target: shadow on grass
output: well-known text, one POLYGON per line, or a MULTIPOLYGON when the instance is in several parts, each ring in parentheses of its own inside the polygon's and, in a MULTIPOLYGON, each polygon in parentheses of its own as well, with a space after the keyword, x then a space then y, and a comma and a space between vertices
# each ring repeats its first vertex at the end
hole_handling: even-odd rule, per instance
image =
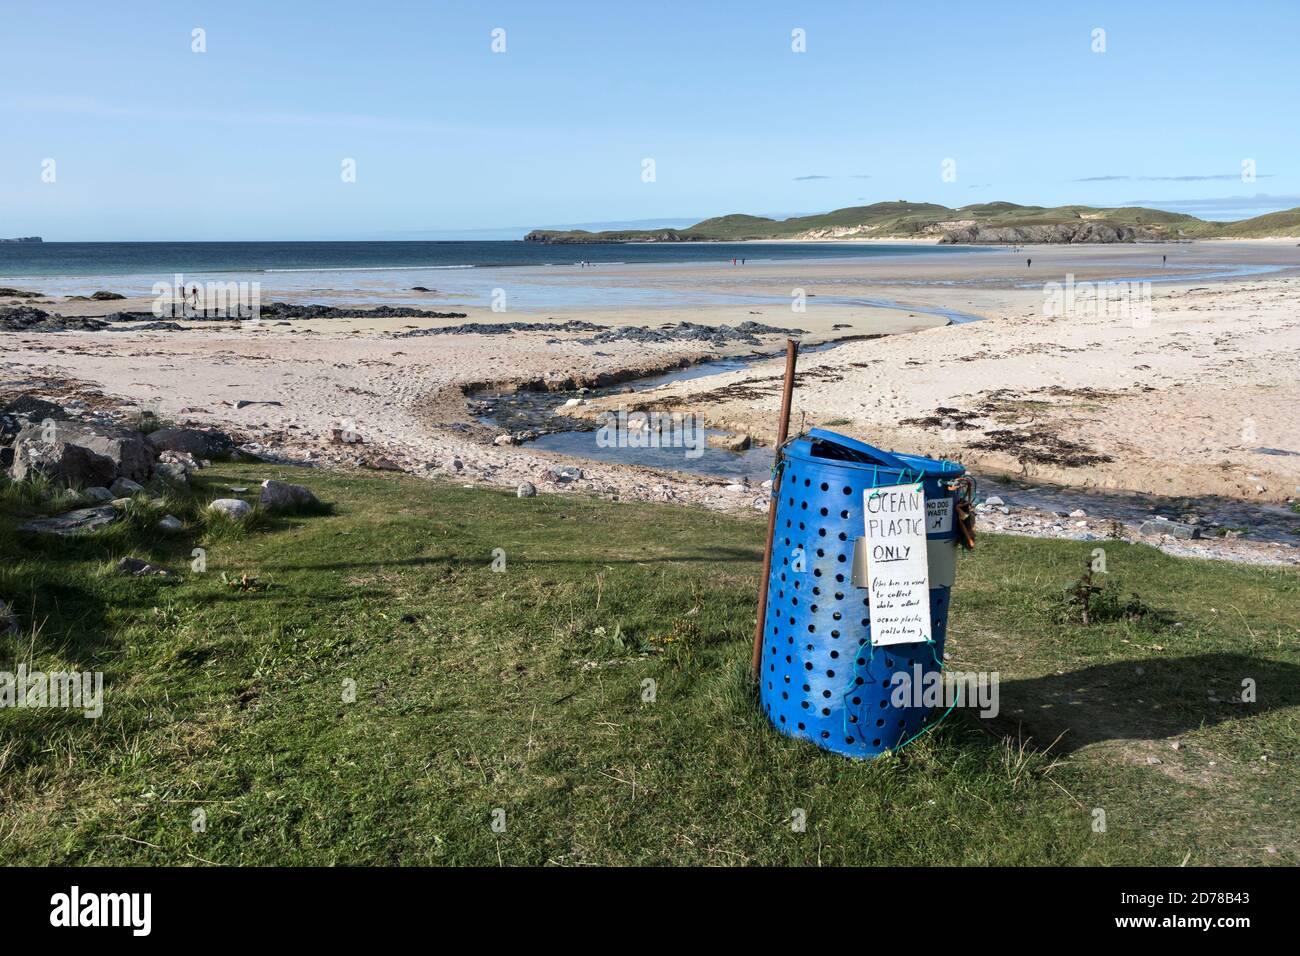
POLYGON ((0 670, 13 671, 20 661, 34 662, 40 670, 46 649, 56 644, 67 663, 82 668, 103 659, 105 652, 116 646, 110 635, 108 604, 102 589, 94 583, 89 585, 73 576, 35 576, 18 573, 12 580, 13 589, 9 595, 20 624, 20 634, 0 638, 0 670), (31 635, 33 627, 39 632, 39 639, 33 642, 31 635))
MULTIPOLYGON (((702 563, 758 565, 762 558, 762 551, 758 549, 722 547, 699 550, 692 554, 678 554, 649 557, 611 557, 595 559, 557 558, 533 558, 523 554, 512 559, 519 566, 547 566, 598 567, 607 565, 678 564, 702 563)), ((419 567, 438 565, 457 566, 475 570, 482 569, 490 564, 493 557, 489 548, 482 553, 469 558, 461 555, 434 555, 388 560, 334 562, 317 564, 298 564, 276 565, 275 571, 379 570, 388 568, 419 567)))
POLYGON ((1241 654, 1217 653, 1176 658, 1118 662, 1092 666, 1062 674, 1004 682, 1000 685, 999 716, 989 721, 995 733, 1026 736, 1037 749, 1051 748, 1054 754, 1068 754, 1090 744, 1115 740, 1143 740, 1169 738, 1229 721, 1260 716, 1279 709, 1300 705, 1300 666, 1241 654), (1242 701, 1247 688, 1253 688, 1254 702, 1242 701))

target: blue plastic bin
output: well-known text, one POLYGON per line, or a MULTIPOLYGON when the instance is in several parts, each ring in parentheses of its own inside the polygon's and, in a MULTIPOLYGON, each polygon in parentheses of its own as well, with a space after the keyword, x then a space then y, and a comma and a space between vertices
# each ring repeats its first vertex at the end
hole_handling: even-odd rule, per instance
POLYGON ((891 675, 921 665, 923 675, 941 668, 950 586, 930 587, 933 643, 886 645, 872 650, 868 589, 853 585, 854 542, 864 534, 864 491, 873 488, 922 481, 927 504, 935 498, 951 497, 952 526, 943 532, 927 534, 928 542, 943 541, 955 547, 957 493, 949 486, 966 471, 956 463, 888 452, 831 431, 815 429, 787 444, 777 463, 782 475, 774 504, 777 510, 760 672, 760 701, 771 722, 781 732, 855 758, 871 758, 908 740, 920 730, 930 708, 893 706, 891 675), (794 570, 800 547, 803 553, 803 572, 794 570))

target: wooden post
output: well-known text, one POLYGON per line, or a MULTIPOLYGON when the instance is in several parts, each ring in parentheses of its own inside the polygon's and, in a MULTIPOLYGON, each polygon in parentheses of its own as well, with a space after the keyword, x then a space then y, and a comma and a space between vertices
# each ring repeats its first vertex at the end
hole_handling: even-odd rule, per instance
POLYGON ((764 636, 764 631, 778 499, 783 468, 779 467, 784 445, 787 439, 798 350, 798 342, 787 339, 786 365, 776 451, 776 466, 772 484, 766 542, 763 560, 751 663, 751 676, 757 682, 760 673, 764 636))

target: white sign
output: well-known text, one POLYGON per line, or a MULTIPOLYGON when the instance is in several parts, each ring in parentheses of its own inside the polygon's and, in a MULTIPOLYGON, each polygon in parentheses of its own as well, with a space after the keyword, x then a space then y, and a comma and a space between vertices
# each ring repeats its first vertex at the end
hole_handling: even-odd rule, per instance
POLYGON ((952 530, 953 498, 945 496, 946 497, 931 499, 926 502, 927 533, 945 533, 952 530))
POLYGON ((872 644, 876 646, 929 641, 932 637, 930 613, 928 556, 926 533, 928 518, 923 488, 918 485, 898 485, 864 490, 865 534, 872 644))

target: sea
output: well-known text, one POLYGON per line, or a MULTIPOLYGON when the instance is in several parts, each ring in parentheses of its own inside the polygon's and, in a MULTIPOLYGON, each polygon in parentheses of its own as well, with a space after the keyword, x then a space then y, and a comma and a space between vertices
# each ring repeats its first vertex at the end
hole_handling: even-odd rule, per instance
POLYGON ((810 243, 704 243, 544 244, 519 241, 342 241, 334 242, 78 242, 0 243, 0 286, 35 290, 52 296, 85 295, 102 290, 148 297, 157 283, 172 284, 179 275, 183 282, 259 282, 264 302, 269 296, 300 302, 329 301, 343 290, 349 302, 428 303, 432 301, 486 304, 503 288, 512 298, 511 308, 728 303, 759 300, 739 292, 725 294, 666 288, 659 282, 642 285, 621 275, 606 281, 601 274, 618 266, 640 264, 687 267, 693 264, 754 264, 775 262, 862 260, 895 257, 977 254, 984 249, 930 244, 810 243), (571 268, 591 269, 572 282, 571 268), (433 293, 416 292, 421 285, 433 293))

